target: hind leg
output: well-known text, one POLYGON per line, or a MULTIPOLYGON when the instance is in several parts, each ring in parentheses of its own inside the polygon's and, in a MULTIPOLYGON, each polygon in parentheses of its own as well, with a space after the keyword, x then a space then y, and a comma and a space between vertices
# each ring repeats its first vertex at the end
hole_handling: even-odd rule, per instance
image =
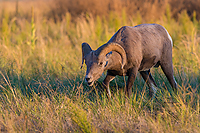
POLYGON ((172 88, 175 93, 177 92, 177 84, 174 78, 173 74, 174 72, 173 73, 173 68, 172 61, 164 63, 161 63, 161 67, 169 82, 172 88))
POLYGON ((149 94, 152 98, 156 93, 157 89, 156 90, 157 86, 150 72, 150 69, 146 71, 140 71, 140 73, 142 76, 144 80, 147 84, 149 88, 149 94))

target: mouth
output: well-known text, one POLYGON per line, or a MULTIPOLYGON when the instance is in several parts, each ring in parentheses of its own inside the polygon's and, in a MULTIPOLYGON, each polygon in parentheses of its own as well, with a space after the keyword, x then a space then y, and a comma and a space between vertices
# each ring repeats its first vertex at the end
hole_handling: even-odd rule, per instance
POLYGON ((88 86, 92 86, 94 82, 94 81, 90 82, 87 82, 88 86))

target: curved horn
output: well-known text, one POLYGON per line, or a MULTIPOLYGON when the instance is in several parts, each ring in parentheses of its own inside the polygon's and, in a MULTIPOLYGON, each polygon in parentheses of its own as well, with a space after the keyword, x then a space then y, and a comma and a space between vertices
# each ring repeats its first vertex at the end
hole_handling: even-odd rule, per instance
POLYGON ((111 51, 115 51, 119 53, 121 55, 122 59, 122 70, 124 66, 125 65, 127 60, 126 56, 126 52, 125 52, 124 48, 117 43, 110 42, 112 43, 107 43, 98 48, 96 51, 97 56, 101 55, 105 55, 111 51))
POLYGON ((82 63, 81 68, 82 68, 85 58, 85 56, 91 52, 92 50, 88 43, 82 43, 82 63))

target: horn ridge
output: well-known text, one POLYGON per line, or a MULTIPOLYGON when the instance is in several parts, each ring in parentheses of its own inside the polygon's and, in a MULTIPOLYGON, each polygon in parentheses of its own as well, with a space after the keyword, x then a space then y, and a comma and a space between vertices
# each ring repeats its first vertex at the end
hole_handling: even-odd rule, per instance
POLYGON ((122 59, 122 70, 124 66, 125 65, 127 60, 126 55, 126 53, 123 47, 117 43, 111 42, 112 43, 107 43, 101 46, 95 51, 97 56, 105 55, 111 51, 115 51, 119 53, 121 55, 122 59))

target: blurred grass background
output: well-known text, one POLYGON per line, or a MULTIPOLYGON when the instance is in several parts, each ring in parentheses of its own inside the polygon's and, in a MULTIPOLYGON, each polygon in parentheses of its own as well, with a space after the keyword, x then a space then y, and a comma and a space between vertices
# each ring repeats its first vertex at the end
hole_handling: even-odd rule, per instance
POLYGON ((96 0, 87 0, 83 1, 79 0, 53 0, 49 1, 43 0, 6 0, 0 1, 0 93, 0 132, 199 132, 200 128, 200 104, 199 106, 200 83, 200 0, 104 0, 100 1, 96 0), (173 53, 174 75, 179 85, 179 94, 172 97, 170 86, 166 78, 160 69, 153 69, 152 73, 160 89, 157 94, 155 99, 151 102, 148 96, 148 89, 140 75, 138 75, 133 88, 133 97, 127 100, 120 89, 124 89, 124 81, 123 77, 117 77, 111 83, 113 98, 112 102, 108 100, 102 87, 101 83, 105 75, 102 76, 93 87, 88 87, 84 82, 84 76, 86 68, 80 69, 81 61, 81 42, 88 42, 95 49, 107 42, 116 31, 122 26, 126 25, 133 26, 142 23, 157 23, 163 25, 168 31, 172 37, 174 42, 173 53))

